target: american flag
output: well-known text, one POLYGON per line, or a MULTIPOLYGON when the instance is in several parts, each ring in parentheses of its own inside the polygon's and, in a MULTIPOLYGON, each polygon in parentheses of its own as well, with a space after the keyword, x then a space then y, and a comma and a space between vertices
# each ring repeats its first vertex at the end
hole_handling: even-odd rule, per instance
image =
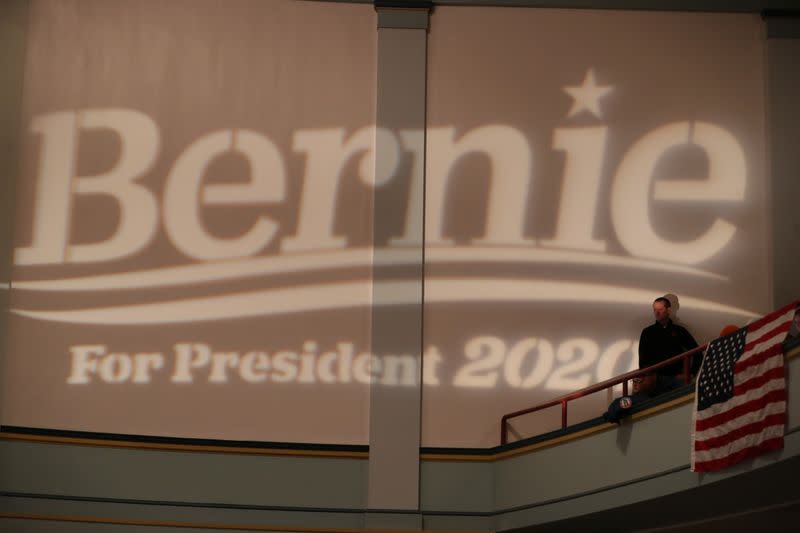
POLYGON ((783 348, 782 342, 790 328, 797 301, 762 318, 735 332, 712 341, 707 349, 698 378, 693 426, 691 470, 696 472, 715 471, 768 451, 782 449, 786 411, 786 391, 783 348))

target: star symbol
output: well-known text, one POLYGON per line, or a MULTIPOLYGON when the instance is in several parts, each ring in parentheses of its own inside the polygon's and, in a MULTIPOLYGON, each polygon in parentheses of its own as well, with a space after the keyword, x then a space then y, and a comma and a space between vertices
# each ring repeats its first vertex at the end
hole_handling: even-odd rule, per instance
POLYGON ((585 110, 589 111, 598 118, 602 118, 599 106, 599 99, 606 95, 613 90, 613 86, 598 86, 596 83, 593 69, 589 68, 585 76, 581 86, 566 86, 562 89, 569 94, 573 100, 573 104, 566 117, 571 117, 585 110))

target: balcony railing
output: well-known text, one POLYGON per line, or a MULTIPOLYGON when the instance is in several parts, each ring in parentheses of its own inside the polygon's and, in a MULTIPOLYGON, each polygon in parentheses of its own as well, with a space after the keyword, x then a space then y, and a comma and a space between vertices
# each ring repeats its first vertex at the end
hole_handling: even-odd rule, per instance
POLYGON ((501 420, 501 434, 500 439, 501 445, 507 444, 509 420, 561 404, 561 428, 565 429, 567 425, 568 402, 572 401, 617 385, 621 383, 623 390, 623 396, 628 396, 628 383, 631 379, 649 374, 658 369, 683 360, 683 373, 684 383, 688 383, 690 376, 690 363, 693 356, 704 351, 707 345, 705 344, 646 368, 632 371, 615 377, 530 408, 517 411, 504 415, 501 420))

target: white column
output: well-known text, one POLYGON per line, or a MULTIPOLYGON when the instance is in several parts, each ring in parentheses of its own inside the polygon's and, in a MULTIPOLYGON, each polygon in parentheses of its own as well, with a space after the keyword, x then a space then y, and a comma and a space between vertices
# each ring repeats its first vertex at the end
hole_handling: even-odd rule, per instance
MULTIPOLYGON (((419 463, 421 400, 421 377, 414 386, 371 384, 370 401, 370 437, 367 527, 418 529, 422 527, 419 510, 419 463)), ((430 2, 402 2, 404 7, 384 7, 382 2, 375 2, 378 16, 377 77, 377 126, 394 132, 399 140, 401 130, 425 131, 427 33, 430 2)), ((423 246, 422 224, 418 224, 419 235, 405 235, 403 247, 418 260, 409 268, 404 267, 402 280, 415 280, 415 304, 402 306, 382 305, 391 296, 382 292, 381 285, 398 274, 378 270, 374 272, 371 352, 383 355, 412 355, 421 370, 423 293, 423 246)), ((411 185, 403 193, 389 196, 376 187, 374 202, 374 242, 376 255, 386 246, 387 224, 410 205, 422 205, 422 198, 412 199, 411 194, 425 194, 411 185)), ((417 165, 417 172, 424 172, 424 159, 411 154, 424 154, 424 135, 404 136, 401 156, 406 164, 417 165)), ((392 153, 392 146, 382 146, 379 137, 376 147, 376 165, 381 165, 381 157, 392 153)))

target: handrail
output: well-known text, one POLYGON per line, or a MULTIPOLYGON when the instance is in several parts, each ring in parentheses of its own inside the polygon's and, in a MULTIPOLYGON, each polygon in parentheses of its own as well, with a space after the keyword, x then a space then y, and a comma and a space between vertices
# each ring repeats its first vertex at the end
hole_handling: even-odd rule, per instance
POLYGON ((683 375, 685 384, 689 382, 689 362, 691 357, 698 353, 702 353, 708 345, 704 344, 658 363, 642 369, 637 369, 568 394, 536 406, 506 414, 501 419, 501 445, 507 444, 508 420, 560 404, 562 408, 562 430, 567 427, 567 406, 568 402, 611 387, 623 383, 623 396, 628 396, 628 381, 633 378, 648 374, 655 370, 683 360, 683 375))

